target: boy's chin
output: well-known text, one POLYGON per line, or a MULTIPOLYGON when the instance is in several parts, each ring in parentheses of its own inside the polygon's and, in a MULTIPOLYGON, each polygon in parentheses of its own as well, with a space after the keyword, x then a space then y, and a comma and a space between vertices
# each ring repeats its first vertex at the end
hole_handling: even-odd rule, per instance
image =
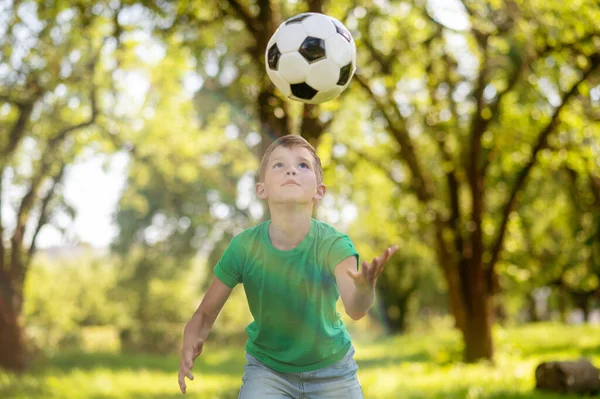
POLYGON ((296 205, 310 205, 314 204, 313 198, 295 197, 280 197, 280 198, 269 200, 269 203, 275 205, 291 205, 289 206, 296 205))

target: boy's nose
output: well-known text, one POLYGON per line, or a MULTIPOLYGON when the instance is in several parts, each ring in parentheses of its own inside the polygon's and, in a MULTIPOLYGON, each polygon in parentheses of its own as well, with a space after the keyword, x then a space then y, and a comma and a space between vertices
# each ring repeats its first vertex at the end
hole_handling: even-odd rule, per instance
POLYGON ((294 170, 288 170, 287 173, 287 175, 296 175, 296 171, 294 170))

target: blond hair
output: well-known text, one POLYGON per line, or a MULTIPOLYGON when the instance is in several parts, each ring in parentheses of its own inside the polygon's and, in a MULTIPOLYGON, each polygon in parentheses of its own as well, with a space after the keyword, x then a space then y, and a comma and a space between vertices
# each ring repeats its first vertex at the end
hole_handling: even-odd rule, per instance
POLYGON ((313 158, 313 166, 317 180, 317 184, 321 184, 323 179, 323 172, 321 162, 313 146, 304 138, 298 135, 293 135, 289 134, 281 137, 274 141, 267 149, 262 158, 259 169, 259 182, 265 181, 264 180, 267 164, 271 154, 276 148, 280 147, 291 148, 299 146, 307 149, 311 154, 313 158))

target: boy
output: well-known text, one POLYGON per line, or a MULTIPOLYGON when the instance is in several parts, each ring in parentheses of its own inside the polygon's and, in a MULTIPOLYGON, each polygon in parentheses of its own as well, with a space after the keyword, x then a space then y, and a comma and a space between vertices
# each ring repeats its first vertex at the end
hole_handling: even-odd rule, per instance
POLYGON ((358 367, 353 359, 354 349, 345 326, 336 310, 336 303, 340 295, 347 313, 354 320, 361 319, 373 303, 376 281, 389 257, 398 249, 394 245, 370 263, 364 262, 358 272, 358 254, 349 238, 332 227, 311 217, 314 203, 323 198, 326 190, 320 160, 312 146, 300 136, 288 135, 276 140, 267 150, 261 162, 256 192, 258 197, 268 202, 271 219, 244 231, 233 238, 214 269, 216 276, 197 309, 185 327, 178 380, 182 393, 186 393, 185 377, 192 380, 191 370, 195 359, 199 356, 212 325, 236 284, 242 282, 254 321, 247 327, 246 364, 239 399, 283 398, 342 398, 347 399, 364 398, 356 374, 358 367))

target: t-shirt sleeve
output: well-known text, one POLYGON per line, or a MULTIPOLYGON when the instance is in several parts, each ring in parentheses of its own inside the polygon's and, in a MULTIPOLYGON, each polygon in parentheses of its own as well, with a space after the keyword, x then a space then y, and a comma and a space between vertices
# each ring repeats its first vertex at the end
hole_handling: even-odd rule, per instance
POLYGON ((351 256, 355 256, 357 261, 357 269, 359 262, 359 255, 354 246, 352 242, 348 236, 344 234, 340 234, 333 242, 329 251, 328 256, 327 265, 333 274, 335 271, 335 267, 342 261, 347 258, 351 256))
POLYGON ((214 268, 214 272, 217 278, 226 285, 231 288, 234 288, 237 284, 242 283, 242 269, 243 265, 240 260, 244 258, 241 252, 242 248, 235 236, 225 250, 219 261, 214 268))

